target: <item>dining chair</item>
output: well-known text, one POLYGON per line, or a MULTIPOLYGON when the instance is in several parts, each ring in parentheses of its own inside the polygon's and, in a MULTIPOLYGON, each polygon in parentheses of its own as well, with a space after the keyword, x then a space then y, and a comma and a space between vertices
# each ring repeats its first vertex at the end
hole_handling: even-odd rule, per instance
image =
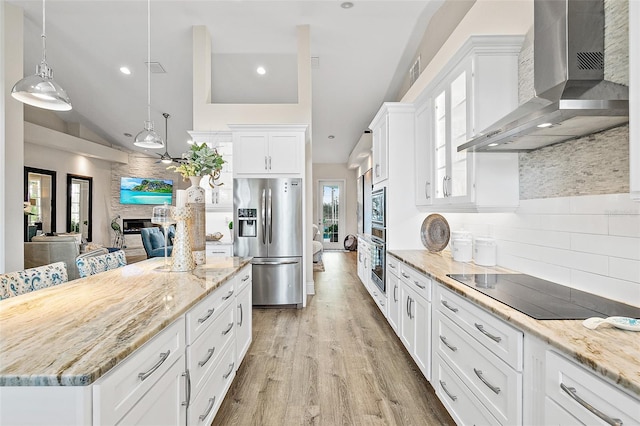
POLYGON ((63 283, 68 281, 67 265, 63 262, 56 262, 54 263, 9 273, 0 274, 0 300, 5 299, 63 283))
POLYGON ((118 250, 114 252, 96 256, 88 257, 79 257, 76 259, 76 263, 80 277, 82 278, 113 269, 119 268, 127 265, 126 257, 123 250, 118 250))

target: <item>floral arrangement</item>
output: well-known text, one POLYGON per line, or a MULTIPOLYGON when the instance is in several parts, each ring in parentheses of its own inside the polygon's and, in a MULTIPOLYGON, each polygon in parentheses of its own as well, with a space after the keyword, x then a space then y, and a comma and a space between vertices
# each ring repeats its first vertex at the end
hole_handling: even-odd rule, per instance
POLYGON ((211 176, 210 183, 211 186, 223 184, 214 182, 219 178, 221 170, 225 161, 215 148, 209 147, 206 143, 198 144, 194 142, 191 146, 188 152, 182 154, 182 158, 181 163, 177 166, 170 166, 166 169, 172 169, 181 174, 185 182, 189 177, 196 176, 203 176, 207 175, 211 176))

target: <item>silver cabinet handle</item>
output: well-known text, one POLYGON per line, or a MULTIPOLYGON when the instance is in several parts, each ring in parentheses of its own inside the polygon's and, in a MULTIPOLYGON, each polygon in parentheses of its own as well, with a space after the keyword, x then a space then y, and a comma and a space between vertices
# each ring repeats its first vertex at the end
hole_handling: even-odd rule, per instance
POLYGON ((170 350, 166 350, 168 351, 165 353, 161 353, 160 356, 160 360, 146 372, 138 373, 138 377, 143 381, 150 376, 153 372, 159 368, 168 357, 170 354, 170 350))
POLYGON ((199 416, 199 420, 202 421, 204 421, 211 411, 215 404, 216 397, 212 397, 214 398, 209 398, 209 403, 204 413, 199 416))
POLYGON ((560 382, 561 389, 569 395, 573 399, 593 414, 595 415, 608 424, 614 426, 622 426, 623 424, 622 419, 613 418, 605 414, 578 396, 575 388, 567 386, 560 382))
POLYGON ((267 165, 267 156, 265 156, 264 159, 264 166, 265 170, 268 170, 267 165))
POLYGON ((240 313, 240 320, 238 324, 240 328, 241 327, 243 323, 243 308, 242 304, 239 305, 240 313))
POLYGON ((482 333, 488 337, 496 342, 500 342, 501 341, 501 337, 493 335, 489 333, 485 330, 484 329, 483 325, 476 323, 474 323, 475 327, 482 333))
POLYGON ((424 188, 425 195, 425 199, 427 199, 427 200, 431 198, 429 193, 428 189, 430 186, 430 182, 426 180, 424 188))
POLYGON ((269 165, 268 169, 271 170, 272 166, 271 167, 272 163, 272 159, 270 155, 268 158, 268 161, 269 165))
POLYGON ((232 329, 234 324, 233 323, 232 321, 230 324, 229 322, 228 328, 224 331, 222 333, 223 336, 228 334, 231 330, 232 329))
POLYGON ((458 308, 453 307, 449 305, 449 304, 446 300, 442 300, 441 302, 443 306, 444 306, 451 311, 455 313, 459 312, 458 311, 458 308))
POLYGON ((203 323, 208 319, 209 319, 214 312, 215 308, 213 308, 208 310, 206 315, 198 319, 198 323, 203 323))
POLYGON ((377 297, 378 295, 376 291, 374 289, 373 294, 373 295, 377 297))
POLYGON ((198 366, 201 367, 203 367, 211 358, 215 351, 215 346, 207 351, 207 355, 206 355, 205 359, 202 360, 198 362, 198 366))
POLYGON ((445 197, 449 196, 447 194, 446 186, 446 182, 447 176, 444 176, 442 182, 443 196, 445 197))
POLYGON ((412 318, 410 316, 410 298, 408 295, 407 298, 406 306, 408 318, 412 318))
POLYGON ((457 347, 452 345, 448 343, 447 338, 441 335, 439 337, 440 339, 446 347, 448 347, 451 351, 455 352, 457 351, 457 347))
POLYGON ((181 405, 186 407, 188 408, 190 404, 191 392, 191 383, 190 372, 187 368, 186 372, 182 373, 182 377, 186 377, 185 387, 186 385, 186 401, 181 402, 181 405))
POLYGON ((421 284, 417 281, 414 281, 415 285, 419 287, 421 289, 426 289, 426 286, 425 286, 421 284))
POLYGON ((395 304, 396 303, 398 302, 397 293, 397 287, 398 289, 397 285, 394 285, 394 289, 393 294, 395 304))
POLYGON ((233 371, 235 364, 236 363, 231 363, 229 366, 230 368, 228 372, 223 375, 223 378, 226 379, 230 376, 233 371))
POLYGON ((388 263, 388 266, 392 269, 396 269, 396 266, 392 263, 388 263))
POLYGON ((411 277, 403 272, 401 272, 401 275, 405 278, 409 279, 411 277))
POLYGON ((500 389, 500 388, 489 383, 483 376, 483 375, 482 371, 475 368, 473 369, 478 378, 490 389, 496 394, 499 394, 501 390, 500 389))
POLYGON ((381 165, 377 164, 375 166, 375 173, 376 177, 379 177, 380 175, 379 171, 380 167, 380 166, 381 165))
POLYGON ((250 277, 250 275, 246 275, 242 280, 242 282, 243 282, 247 281, 250 277))
POLYGON ((457 399, 457 396, 452 395, 448 390, 446 387, 446 382, 439 380, 441 387, 446 394, 450 398, 454 401, 458 400, 457 399))
POLYGON ((413 320, 414 316, 412 312, 412 306, 414 301, 411 297, 410 299, 409 308, 409 316, 411 320, 412 318, 413 320))
POLYGON ((234 290, 231 290, 226 296, 222 297, 222 300, 227 300, 234 294, 234 290))

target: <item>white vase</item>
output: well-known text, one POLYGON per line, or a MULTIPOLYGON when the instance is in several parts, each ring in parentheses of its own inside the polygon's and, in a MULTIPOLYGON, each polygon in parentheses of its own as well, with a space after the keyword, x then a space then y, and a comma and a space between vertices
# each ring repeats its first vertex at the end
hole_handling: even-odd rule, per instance
POLYGON ((206 223, 205 200, 205 190, 199 186, 202 176, 189 176, 192 185, 186 189, 187 199, 187 204, 191 209, 191 214, 187 223, 187 227, 190 235, 191 251, 196 265, 206 264, 206 223))
POLYGON ((176 229, 171 258, 171 271, 182 272, 193 270, 196 265, 192 254, 191 247, 190 235, 187 224, 192 216, 191 208, 189 206, 172 208, 172 216, 176 223, 176 229))

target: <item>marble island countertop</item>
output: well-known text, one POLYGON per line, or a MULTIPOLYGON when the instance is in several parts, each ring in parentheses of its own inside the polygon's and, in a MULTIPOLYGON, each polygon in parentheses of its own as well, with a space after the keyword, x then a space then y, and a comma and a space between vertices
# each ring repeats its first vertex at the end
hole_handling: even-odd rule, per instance
POLYGON ((602 327, 595 330, 590 330, 584 327, 581 320, 536 320, 461 283, 446 276, 447 274, 494 273, 515 273, 500 267, 490 268, 478 266, 472 263, 462 263, 453 261, 449 252, 431 253, 425 250, 388 250, 388 253, 396 257, 457 293, 518 328, 537 337, 570 357, 587 368, 609 379, 636 396, 640 396, 640 333, 613 328, 602 327))
POLYGON ((93 382, 212 292, 250 262, 250 258, 212 257, 207 259, 207 263, 190 272, 163 272, 156 270, 163 265, 164 258, 154 258, 78 280, 0 301, 0 386, 84 386, 93 382))

